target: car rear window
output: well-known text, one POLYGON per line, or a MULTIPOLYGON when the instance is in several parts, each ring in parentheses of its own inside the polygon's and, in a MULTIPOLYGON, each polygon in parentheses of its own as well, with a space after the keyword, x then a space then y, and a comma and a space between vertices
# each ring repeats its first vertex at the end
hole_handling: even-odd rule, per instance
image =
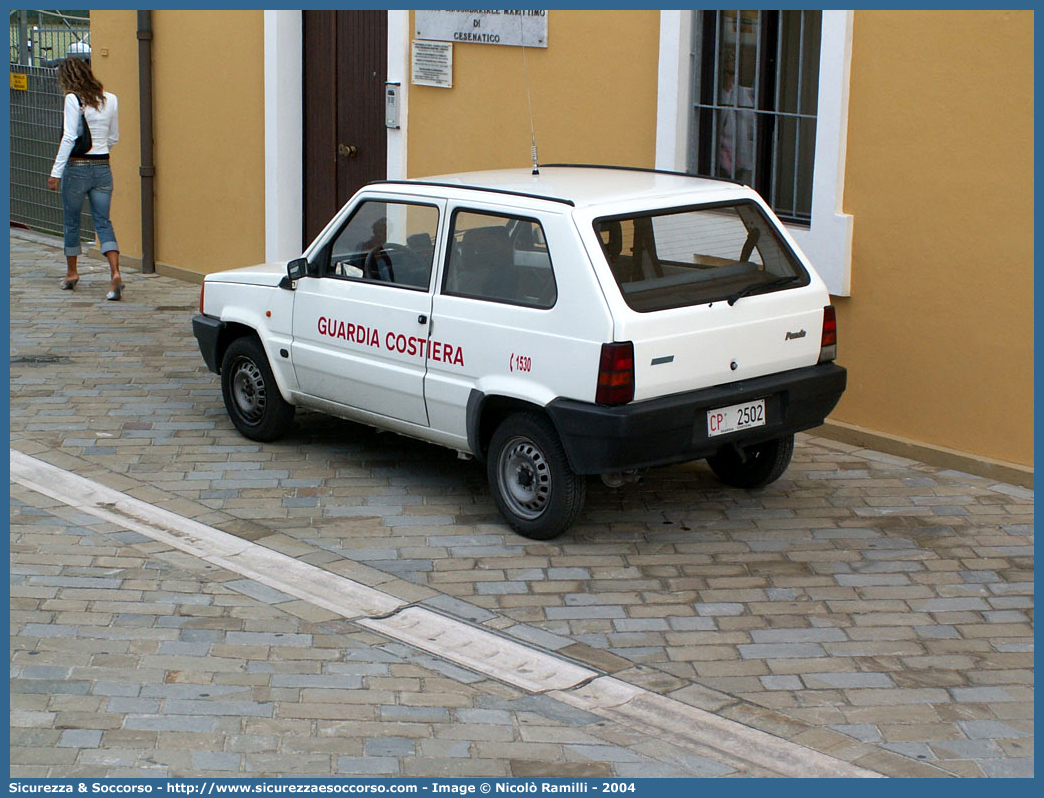
POLYGON ((808 284, 810 277, 797 258, 778 234, 776 226, 752 200, 733 203, 671 209, 634 215, 605 217, 594 220, 594 228, 602 244, 603 253, 627 304, 636 311, 649 312, 725 300, 734 302, 747 295, 786 289, 808 284))

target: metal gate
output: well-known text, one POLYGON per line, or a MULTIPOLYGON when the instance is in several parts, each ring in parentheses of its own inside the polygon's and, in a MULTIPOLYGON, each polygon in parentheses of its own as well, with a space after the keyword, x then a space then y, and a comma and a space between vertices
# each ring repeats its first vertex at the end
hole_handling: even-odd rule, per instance
MULTIPOLYGON (((18 43, 19 31, 12 25, 10 112, 10 221, 39 231, 61 235, 63 231, 62 212, 60 193, 47 190, 47 181, 62 134, 63 95, 57 85, 55 59, 39 57, 43 55, 67 55, 73 51, 73 46, 85 38, 82 30, 61 40, 56 37, 46 46, 48 29, 36 26, 30 30, 36 41, 36 46, 26 47, 24 42, 18 43), (34 54, 27 59, 26 52, 34 54)), ((93 222, 86 202, 81 217, 81 238, 86 241, 94 241, 93 222)), ((63 19, 63 34, 73 28, 63 19)))

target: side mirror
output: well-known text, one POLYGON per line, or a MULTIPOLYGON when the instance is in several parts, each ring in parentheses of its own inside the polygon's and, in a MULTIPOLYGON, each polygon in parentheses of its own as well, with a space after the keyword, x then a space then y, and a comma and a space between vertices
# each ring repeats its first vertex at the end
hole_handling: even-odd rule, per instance
POLYGON ((297 280, 309 275, 309 266, 308 261, 302 257, 287 262, 287 274, 282 279, 279 284, 280 288, 288 290, 294 290, 294 285, 297 280))
POLYGON ((292 260, 287 263, 287 276, 290 281, 296 281, 304 277, 308 276, 308 261, 303 257, 292 260))

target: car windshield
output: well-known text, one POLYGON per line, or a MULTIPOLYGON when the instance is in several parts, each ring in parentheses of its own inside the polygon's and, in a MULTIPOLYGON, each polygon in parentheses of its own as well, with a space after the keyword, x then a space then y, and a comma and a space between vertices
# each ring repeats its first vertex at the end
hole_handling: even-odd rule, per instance
POLYGON ((595 220, 594 228, 602 244, 603 253, 627 304, 636 311, 649 312, 725 300, 736 302, 749 295, 807 285, 811 278, 758 205, 750 200, 702 207, 673 209, 627 216, 604 217, 595 220))

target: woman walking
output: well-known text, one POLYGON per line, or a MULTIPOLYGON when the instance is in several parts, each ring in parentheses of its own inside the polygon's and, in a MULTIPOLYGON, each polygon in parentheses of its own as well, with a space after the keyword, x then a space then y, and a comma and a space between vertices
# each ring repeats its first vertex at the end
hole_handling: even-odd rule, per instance
POLYGON ((67 262, 67 273, 61 284, 62 290, 73 290, 78 282, 77 259, 81 252, 80 235, 80 220, 84 199, 88 199, 101 251, 110 264, 110 289, 106 298, 117 302, 122 297, 123 285, 119 265, 119 250, 109 216, 113 189, 113 181, 109 161, 109 151, 119 140, 117 96, 105 90, 93 74, 87 61, 69 56, 60 63, 57 73, 58 84, 65 93, 63 134, 48 182, 49 190, 58 190, 60 179, 64 222, 64 251, 67 262), (82 152, 73 150, 83 126, 90 133, 90 147, 82 152))

